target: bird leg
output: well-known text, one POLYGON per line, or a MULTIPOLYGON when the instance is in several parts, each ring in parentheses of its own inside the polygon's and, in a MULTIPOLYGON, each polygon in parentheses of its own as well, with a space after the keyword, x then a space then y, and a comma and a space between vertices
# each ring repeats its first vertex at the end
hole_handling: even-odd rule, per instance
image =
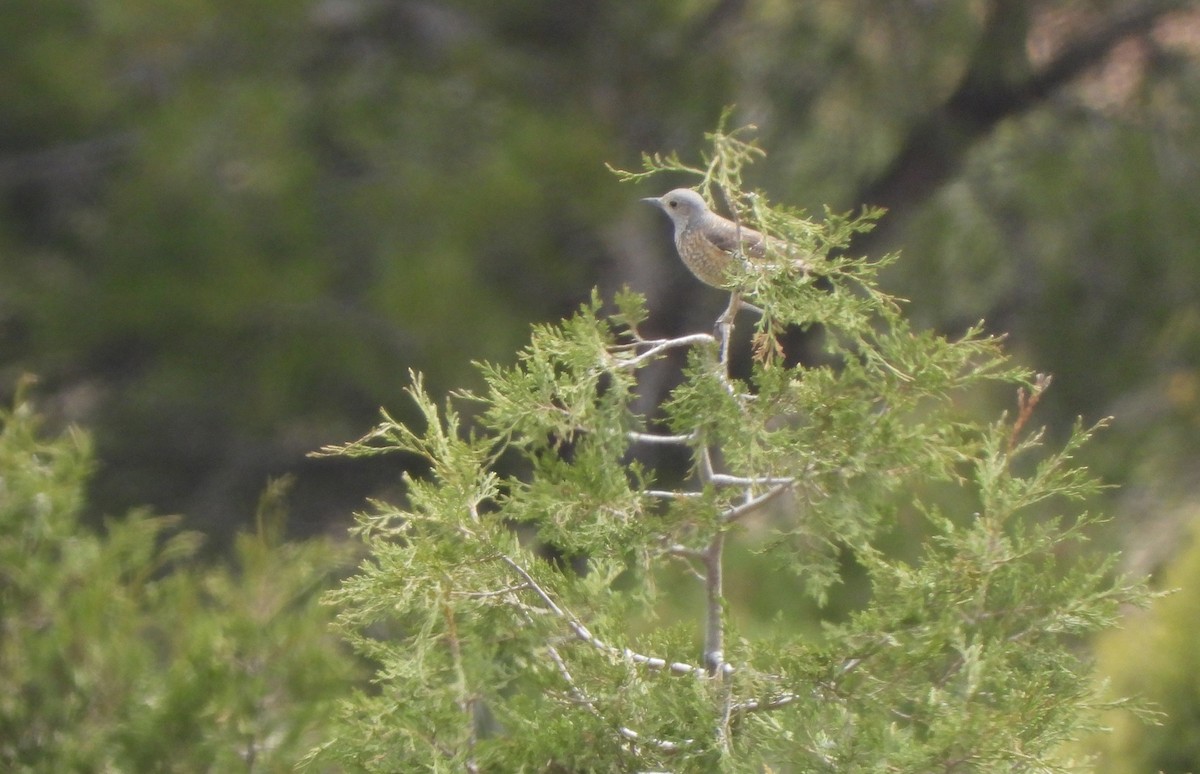
POLYGON ((732 291, 729 303, 726 308, 716 320, 716 327, 719 333, 727 334, 732 327, 735 318, 738 312, 743 306, 740 291, 732 291))
POLYGON ((735 290, 731 294, 729 304, 715 322, 715 333, 720 345, 720 359, 723 364, 727 364, 729 347, 734 320, 743 303, 740 292, 735 290))

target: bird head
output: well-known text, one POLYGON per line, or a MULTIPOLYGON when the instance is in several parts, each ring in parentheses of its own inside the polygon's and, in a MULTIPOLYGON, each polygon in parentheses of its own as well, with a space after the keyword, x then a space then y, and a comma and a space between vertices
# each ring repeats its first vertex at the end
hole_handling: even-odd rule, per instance
POLYGON ((668 214, 677 227, 681 228, 708 213, 708 208, 702 197, 692 189, 680 188, 672 190, 660 197, 651 197, 641 200, 659 207, 668 214))

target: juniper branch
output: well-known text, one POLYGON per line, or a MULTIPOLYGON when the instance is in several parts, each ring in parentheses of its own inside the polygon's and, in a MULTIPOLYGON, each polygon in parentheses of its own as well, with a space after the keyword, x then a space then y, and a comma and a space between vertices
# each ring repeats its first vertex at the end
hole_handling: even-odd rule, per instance
POLYGON ((570 614, 557 604, 549 593, 536 582, 526 569, 506 555, 501 554, 499 558, 515 572, 522 577, 528 586, 542 601, 551 613, 563 620, 578 639, 600 650, 629 660, 652 669, 663 669, 675 674, 701 677, 706 674, 706 669, 682 662, 670 662, 661 658, 642 654, 627 648, 618 648, 607 643, 597 637, 577 618, 570 614))
POLYGON ((650 346, 648 350, 632 357, 615 357, 620 348, 616 347, 610 348, 609 353, 613 358, 617 366, 623 368, 638 368, 644 363, 657 357, 663 353, 672 349, 683 348, 701 344, 716 343, 716 339, 710 334, 691 334, 686 336, 670 339, 637 341, 636 346, 650 346))
MULTIPOLYGON (((546 645, 547 652, 568 687, 568 691, 575 701, 586 708, 596 717, 603 719, 603 715, 594 701, 578 686, 563 657, 553 645, 546 645)), ((695 741, 689 739, 677 742, 647 737, 625 726, 619 726, 616 733, 633 745, 631 752, 638 754, 637 745, 649 746, 665 752, 678 752, 695 741)))
POLYGON ((726 523, 732 523, 751 513, 768 502, 778 497, 790 489, 795 481, 789 481, 778 485, 764 493, 726 511, 721 516, 722 521, 726 523))

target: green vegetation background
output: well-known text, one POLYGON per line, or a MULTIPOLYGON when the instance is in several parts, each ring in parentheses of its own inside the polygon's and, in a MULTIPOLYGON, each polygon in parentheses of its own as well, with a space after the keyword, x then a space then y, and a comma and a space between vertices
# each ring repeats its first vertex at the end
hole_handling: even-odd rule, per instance
MULTIPOLYGON (((1133 570, 1156 571, 1190 540, 1200 436, 1200 16, 1195 2, 887 1, 410 2, 233 0, 8 0, 0 17, 0 390, 13 390, 23 372, 38 374, 37 402, 55 428, 75 422, 94 434, 97 468, 78 510, 90 522, 140 506, 176 514, 230 552, 270 477, 292 474, 291 527, 296 534, 341 533, 365 495, 387 493, 398 464, 304 459, 317 446, 359 435, 381 404, 403 412, 400 390, 409 367, 425 372, 433 394, 472 383, 471 359, 510 361, 532 322, 558 319, 599 285, 607 295, 625 283, 650 296, 651 322, 665 333, 707 328, 725 300, 689 277, 673 258, 664 222, 635 200, 662 192, 618 185, 602 164, 633 167, 641 151, 695 151, 725 105, 736 104, 734 123, 755 123, 770 157, 751 172, 753 185, 813 212, 882 203, 892 211, 881 230, 855 247, 874 254, 904 250, 885 286, 908 299, 916 323, 953 334, 984 317, 1029 367, 1056 375, 1039 418, 1063 434, 1075 416, 1116 420, 1088 451, 1087 464, 1120 487, 1102 507, 1116 516, 1101 545, 1122 548, 1133 570)), ((1117 671, 1145 646, 1117 642, 1104 651, 1117 671)), ((985 415, 1011 405, 1012 395, 996 395, 985 415)), ((1173 736, 1198 748, 1194 726, 1173 736)), ((1195 707, 1195 687, 1177 700, 1195 707)))

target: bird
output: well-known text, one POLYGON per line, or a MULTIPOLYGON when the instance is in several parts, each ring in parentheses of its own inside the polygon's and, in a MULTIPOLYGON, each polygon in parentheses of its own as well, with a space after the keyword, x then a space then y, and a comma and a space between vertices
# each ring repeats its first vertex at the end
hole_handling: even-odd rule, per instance
MULTIPOLYGON (((709 286, 727 290, 732 277, 731 270, 737 257, 763 260, 769 247, 774 251, 779 251, 780 243, 756 230, 736 223, 711 211, 701 196, 692 189, 676 188, 659 197, 649 197, 641 200, 663 210, 671 219, 674 225, 674 241, 680 258, 693 275, 709 286)), ((796 264, 802 270, 807 269, 801 261, 796 264)))

